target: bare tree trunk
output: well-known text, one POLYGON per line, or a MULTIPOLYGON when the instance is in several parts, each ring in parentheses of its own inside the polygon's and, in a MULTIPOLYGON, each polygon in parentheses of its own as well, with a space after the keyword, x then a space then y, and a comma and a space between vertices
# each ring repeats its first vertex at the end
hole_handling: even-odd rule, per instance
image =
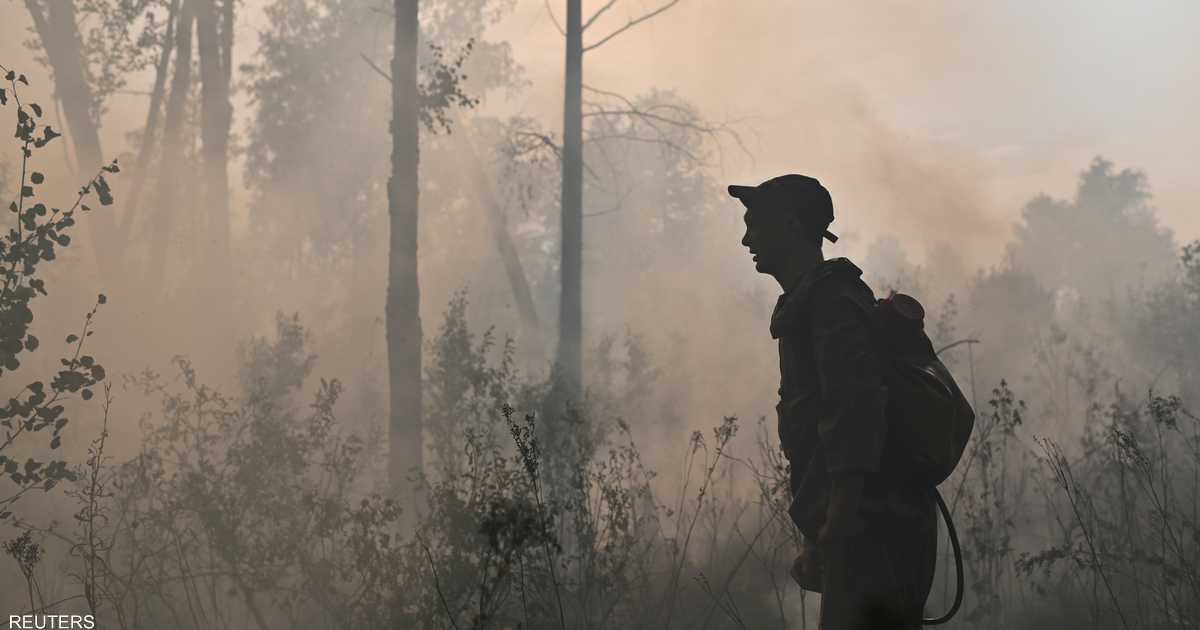
MULTIPOLYGON (((99 133, 98 108, 89 81, 81 37, 77 26, 74 0, 24 0, 39 38, 53 71, 56 95, 62 106, 69 130, 68 135, 75 148, 76 161, 81 175, 89 177, 99 170, 103 162, 99 133)), ((85 223, 95 230, 96 244, 93 248, 96 252, 98 265, 106 278, 110 280, 121 277, 121 258, 112 252, 123 252, 125 240, 123 235, 117 232, 115 218, 110 212, 101 212, 85 223)))
POLYGON ((227 304, 232 285, 232 270, 230 244, 230 205, 227 167, 228 145, 232 114, 230 99, 230 62, 233 0, 222 0, 224 10, 218 19, 217 0, 197 0, 196 22, 201 81, 201 133, 205 178, 206 202, 208 213, 207 264, 203 266, 211 276, 206 279, 211 291, 212 304, 227 304))
POLYGON ((178 195, 179 181, 179 170, 184 158, 183 132, 185 123, 187 102, 192 81, 192 33, 195 14, 195 0, 182 0, 175 38, 175 60, 170 92, 167 101, 162 142, 163 149, 157 190, 155 198, 156 208, 150 222, 152 229, 149 246, 149 256, 144 285, 151 291, 163 292, 165 283, 168 246, 173 237, 175 213, 184 211, 182 207, 188 202, 185 196, 178 195))
POLYGON ((556 366, 559 371, 560 383, 569 395, 579 392, 582 385, 582 192, 583 185, 582 126, 582 59, 583 55, 581 9, 581 0, 567 0, 565 86, 563 118, 563 143, 561 197, 561 287, 558 348, 556 366))
POLYGON ((508 227, 505 212, 489 189, 481 193, 483 197, 482 202, 488 211, 494 239, 508 278, 521 321, 526 343, 538 344, 539 321, 530 286, 508 227))
POLYGON ((119 229, 120 233, 127 233, 132 227, 137 214, 142 192, 148 177, 150 161, 155 149, 162 108, 162 103, 166 93, 166 80, 169 73, 171 53, 174 46, 175 28, 178 16, 180 0, 171 0, 168 11, 165 34, 159 56, 155 66, 155 80, 151 94, 149 107, 136 163, 133 174, 133 184, 128 196, 127 207, 119 229))
POLYGON ((385 311, 390 393, 390 430, 389 479, 392 493, 407 501, 414 496, 412 486, 405 480, 409 470, 423 470, 421 359, 422 333, 419 308, 418 254, 418 166, 419 162, 418 39, 418 0, 395 0, 394 54, 391 66, 393 109, 391 128, 393 138, 391 175, 388 184, 389 215, 390 219, 387 293, 385 311))
POLYGON ((43 3, 36 0, 26 0, 26 5, 30 13, 41 42, 54 73, 55 89, 64 106, 64 113, 69 127, 71 140, 75 146, 78 164, 82 172, 91 173, 101 166, 102 155, 97 121, 95 117, 96 103, 88 80, 80 35, 76 23, 74 0, 53 0, 43 3))
POLYGON ((532 292, 508 227, 504 209, 497 198, 476 148, 470 138, 460 116, 455 122, 455 132, 450 135, 465 168, 465 178, 476 201, 487 214, 495 243, 511 287, 520 318, 525 340, 534 343, 539 331, 539 321, 532 296, 532 292))

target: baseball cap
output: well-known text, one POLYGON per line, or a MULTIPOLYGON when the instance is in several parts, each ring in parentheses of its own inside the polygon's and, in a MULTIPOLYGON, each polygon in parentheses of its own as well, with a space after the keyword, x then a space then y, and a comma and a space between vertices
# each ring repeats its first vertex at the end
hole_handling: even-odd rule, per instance
POLYGON ((728 193, 748 207, 755 203, 769 201, 777 203, 777 207, 786 208, 796 213, 805 224, 823 230, 824 238, 835 243, 839 238, 825 228, 834 220, 831 196, 827 189, 815 178, 797 174, 786 174, 768 180, 756 186, 734 185, 728 186, 728 193))

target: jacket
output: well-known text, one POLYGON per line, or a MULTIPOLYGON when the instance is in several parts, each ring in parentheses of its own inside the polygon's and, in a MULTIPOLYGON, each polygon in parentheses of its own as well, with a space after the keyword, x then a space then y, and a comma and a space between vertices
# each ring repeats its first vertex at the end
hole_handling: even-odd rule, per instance
POLYGON ((823 523, 833 476, 841 474, 865 474, 867 478, 860 509, 865 517, 895 512, 894 503, 911 503, 900 498, 878 473, 887 436, 886 395, 881 360, 875 348, 867 317, 876 302, 872 291, 861 278, 861 270, 844 257, 821 262, 779 298, 771 320, 771 336, 778 340, 781 378, 777 410, 780 444, 790 464, 792 502, 789 512, 803 534, 814 538, 823 523))

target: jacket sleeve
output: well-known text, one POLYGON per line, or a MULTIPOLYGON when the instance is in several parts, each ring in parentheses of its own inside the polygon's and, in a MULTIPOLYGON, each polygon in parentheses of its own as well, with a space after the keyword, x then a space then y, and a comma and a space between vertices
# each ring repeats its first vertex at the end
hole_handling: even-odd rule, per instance
POLYGON ((813 312, 813 349, 823 402, 822 412, 818 422, 818 430, 824 453, 828 473, 832 476, 850 473, 878 472, 887 428, 885 414, 886 390, 883 384, 880 360, 872 342, 862 306, 849 294, 844 292, 816 301, 813 312))

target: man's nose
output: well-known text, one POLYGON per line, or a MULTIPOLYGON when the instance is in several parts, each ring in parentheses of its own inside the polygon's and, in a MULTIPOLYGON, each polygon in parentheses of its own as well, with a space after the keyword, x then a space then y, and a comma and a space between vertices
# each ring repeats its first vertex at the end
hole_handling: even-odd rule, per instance
POLYGON ((750 233, 748 229, 744 235, 741 241, 742 245, 748 248, 750 247, 750 233))

